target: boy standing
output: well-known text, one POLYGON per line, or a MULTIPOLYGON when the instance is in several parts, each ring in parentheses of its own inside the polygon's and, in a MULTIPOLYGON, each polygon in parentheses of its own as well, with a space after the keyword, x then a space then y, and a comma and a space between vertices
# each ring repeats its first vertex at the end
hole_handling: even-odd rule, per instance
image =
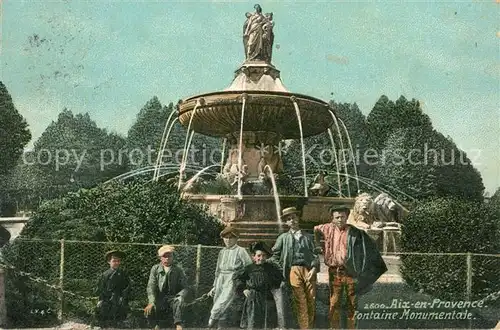
MULTIPOLYGON (((317 274, 320 269, 320 264, 317 251, 315 247, 313 236, 301 230, 300 225, 299 211, 294 207, 290 207, 283 210, 281 216, 283 221, 289 226, 290 230, 280 235, 272 249, 273 255, 270 260, 277 263, 283 270, 283 276, 288 284, 291 288, 293 305, 295 313, 300 329, 310 329, 314 327, 315 321, 315 312, 316 286, 317 274)), ((277 308, 283 310, 284 306, 278 307, 278 301, 282 301, 282 298, 277 300, 277 308)))
POLYGON ((99 297, 99 301, 96 308, 96 317, 101 326, 116 326, 118 322, 122 322, 126 319, 128 311, 128 296, 130 289, 130 281, 127 273, 120 268, 121 261, 125 255, 122 251, 114 250, 107 252, 105 256, 110 268, 103 273, 100 277, 97 288, 97 293, 99 297))
POLYGON ((330 207, 331 222, 315 226, 314 230, 316 243, 319 247, 322 236, 324 240, 324 247, 323 251, 325 264, 328 268, 329 274, 330 298, 329 320, 331 329, 341 329, 341 307, 343 298, 347 300, 347 317, 344 321, 347 329, 356 329, 356 323, 355 314, 358 296, 369 291, 372 285, 387 269, 386 265, 379 252, 375 243, 366 232, 346 223, 351 209, 346 206, 334 206, 330 207))

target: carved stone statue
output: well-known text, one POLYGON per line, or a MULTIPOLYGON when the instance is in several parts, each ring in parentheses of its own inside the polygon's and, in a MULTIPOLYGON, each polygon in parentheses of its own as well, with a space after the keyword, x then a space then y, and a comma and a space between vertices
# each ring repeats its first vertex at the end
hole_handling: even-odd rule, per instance
POLYGON ((273 13, 262 14, 262 9, 260 5, 256 4, 254 13, 246 13, 247 18, 244 24, 243 40, 246 58, 247 61, 263 61, 271 63, 272 49, 274 39, 273 26, 273 13))
POLYGON ((399 206, 386 194, 380 194, 374 200, 370 194, 366 193, 363 193, 356 197, 353 209, 350 214, 347 223, 362 229, 387 227, 393 225, 399 228, 399 222, 403 213, 403 209, 399 206))
POLYGON ((314 183, 310 189, 311 193, 311 195, 316 196, 326 196, 328 192, 330 189, 330 187, 326 179, 327 175, 328 174, 323 171, 321 171, 314 179, 314 183))
POLYGON ((262 176, 265 178, 266 177, 265 168, 267 164, 266 160, 265 160, 264 156, 261 156, 261 158, 258 164, 258 169, 259 177, 262 176))

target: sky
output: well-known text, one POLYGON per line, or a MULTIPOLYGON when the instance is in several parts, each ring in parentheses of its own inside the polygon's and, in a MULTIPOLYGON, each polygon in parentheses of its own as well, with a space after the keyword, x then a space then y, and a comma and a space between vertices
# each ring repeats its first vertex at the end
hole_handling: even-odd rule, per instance
MULTIPOLYGON (((437 130, 449 137, 474 160, 475 167, 481 172, 487 192, 492 193, 500 184, 500 0, 485 1, 388 1, 384 2, 358 1, 315 2, 311 1, 260 1, 264 12, 273 12, 275 37, 272 62, 281 72, 282 81, 288 90, 326 100, 334 99, 338 102, 357 103, 364 114, 368 114, 379 97, 384 94, 394 101, 401 95, 418 99, 437 130)), ((242 34, 245 13, 253 11, 254 2, 231 1, 27 1, 7 0, 2 2, 1 49, 1 79, 7 87, 19 112, 26 118, 33 136, 32 144, 65 107, 76 113, 88 112, 100 127, 126 135, 141 107, 155 95, 165 104, 198 94, 225 89, 230 84, 236 70, 244 61, 242 34)))

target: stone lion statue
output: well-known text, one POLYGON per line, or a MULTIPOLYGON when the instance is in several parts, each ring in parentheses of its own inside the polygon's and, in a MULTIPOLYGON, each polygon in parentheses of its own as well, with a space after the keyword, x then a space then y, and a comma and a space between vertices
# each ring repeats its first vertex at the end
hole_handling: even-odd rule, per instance
POLYGON ((403 208, 398 205, 394 200, 390 198, 386 193, 379 194, 374 200, 371 195, 367 193, 363 193, 356 197, 353 208, 350 213, 347 223, 361 229, 376 228, 381 228, 387 226, 394 226, 399 227, 399 223, 401 222, 403 214, 403 208))

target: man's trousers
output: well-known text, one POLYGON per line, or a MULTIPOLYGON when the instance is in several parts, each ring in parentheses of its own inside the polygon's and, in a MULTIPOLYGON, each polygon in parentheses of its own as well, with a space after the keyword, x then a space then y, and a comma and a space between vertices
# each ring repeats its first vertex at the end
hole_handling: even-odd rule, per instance
POLYGON ((317 275, 315 275, 309 280, 306 279, 310 270, 306 267, 302 266, 292 266, 290 272, 290 282, 292 293, 294 310, 300 329, 310 329, 314 328, 315 320, 315 315, 316 303, 315 305, 317 275))

